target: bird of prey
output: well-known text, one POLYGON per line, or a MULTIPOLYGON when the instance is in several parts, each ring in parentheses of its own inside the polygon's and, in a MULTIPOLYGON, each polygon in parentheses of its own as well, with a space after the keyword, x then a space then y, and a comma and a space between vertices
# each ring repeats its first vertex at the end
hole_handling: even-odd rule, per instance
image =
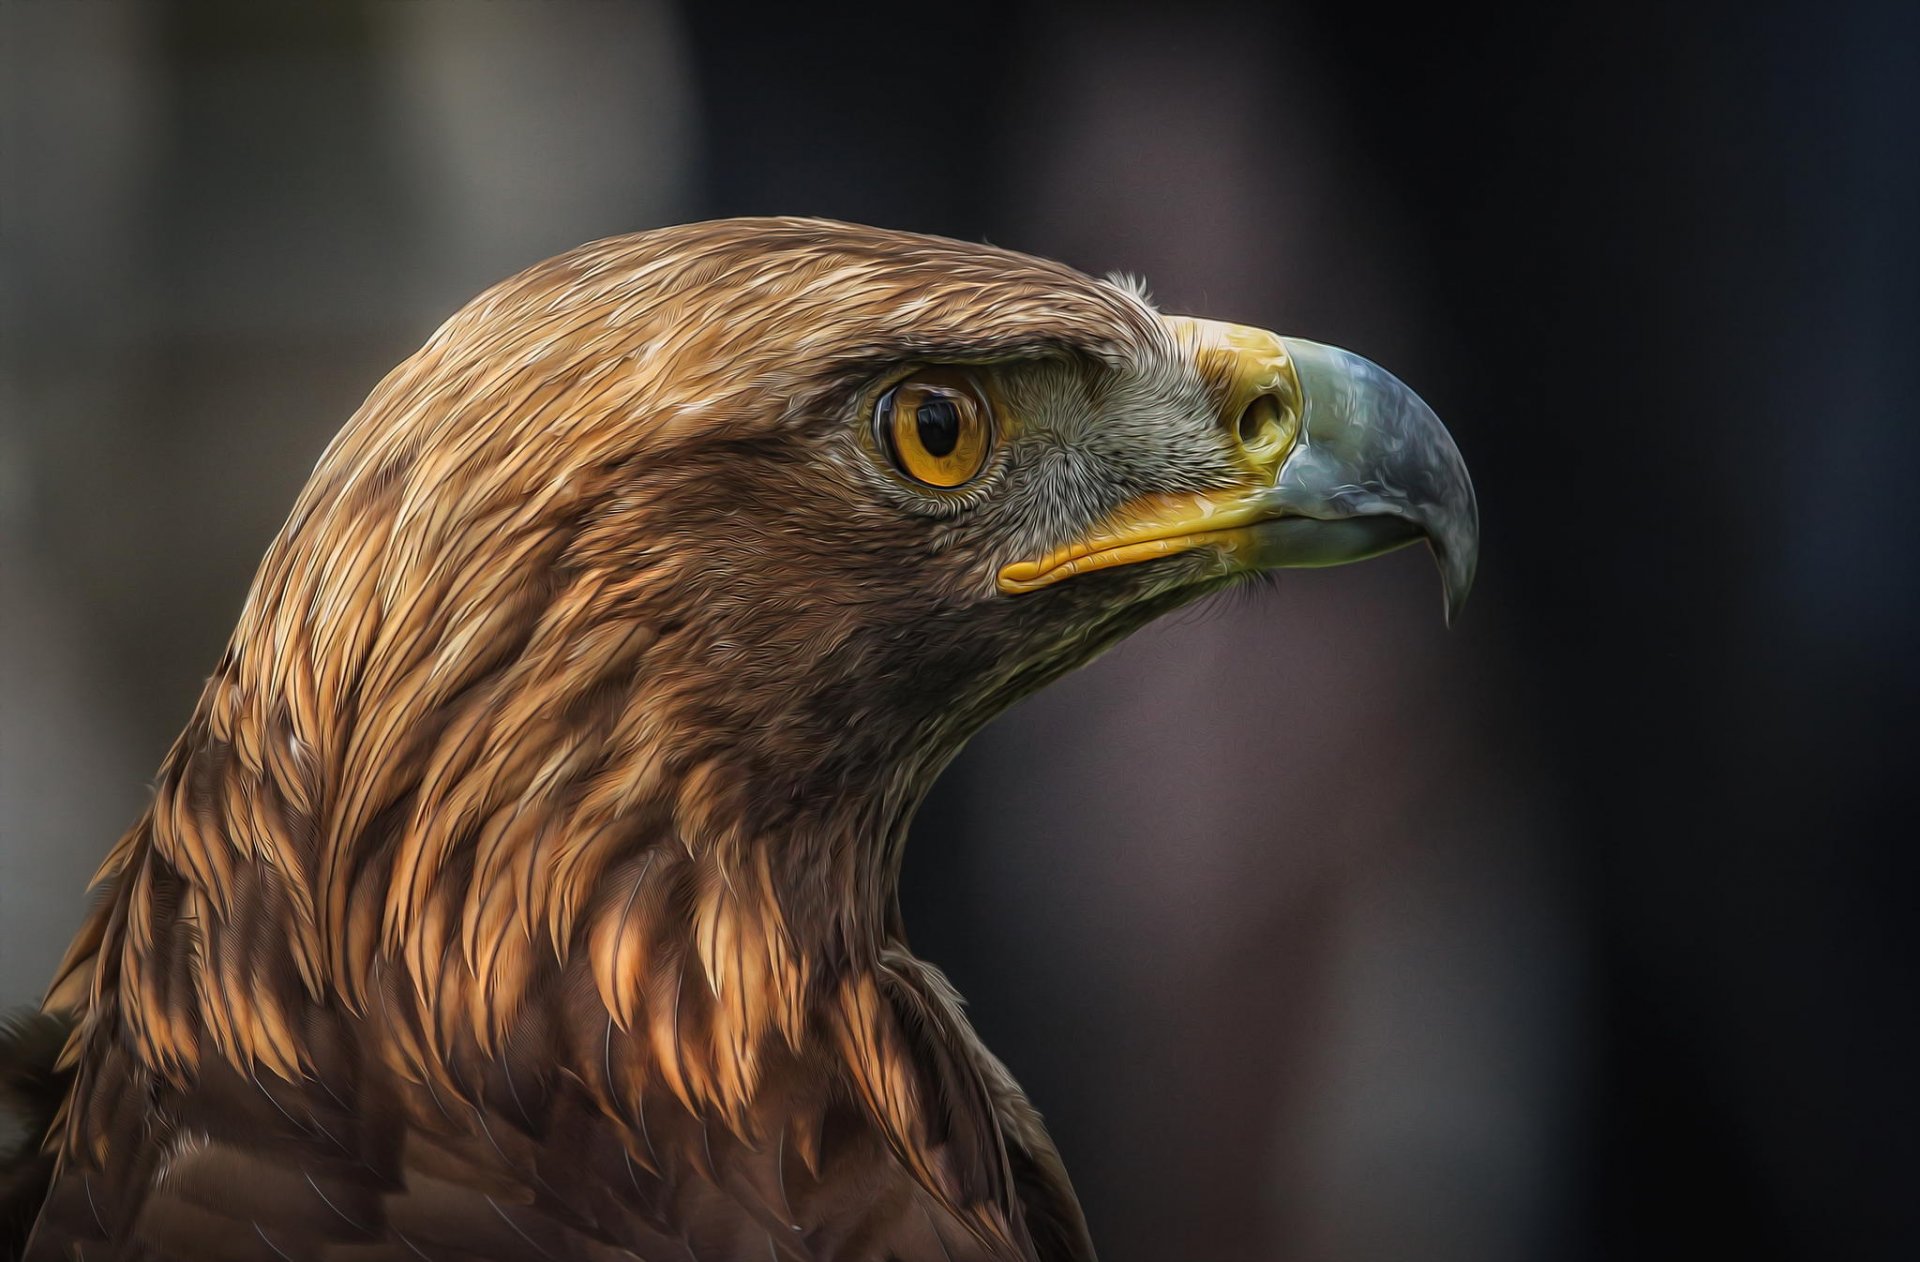
POLYGON ((1095 1255, 1069 1179, 1034 1107, 969 1027, 950 984, 907 950, 895 889, 910 820, 937 773, 990 717, 1163 613, 1272 567, 1337 565, 1425 538, 1456 609, 1476 565, 1477 510, 1460 454, 1430 410, 1393 377, 1357 355, 1256 329, 1160 313, 1137 286, 997 248, 817 220, 752 218, 676 227, 599 241, 537 265, 476 298, 383 380, 326 451, 260 566, 233 636, 158 775, 151 804, 102 865, 95 904, 35 1018, 17 1025, 1 1086, 46 1103, 37 1143, 6 1174, 4 1216, 26 1258, 181 1262, 1085 1260, 1095 1255))

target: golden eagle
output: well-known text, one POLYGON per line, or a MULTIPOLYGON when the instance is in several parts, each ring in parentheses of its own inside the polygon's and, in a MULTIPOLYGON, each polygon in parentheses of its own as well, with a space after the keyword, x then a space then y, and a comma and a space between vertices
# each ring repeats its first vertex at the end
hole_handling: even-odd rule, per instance
POLYGON ((1137 288, 1001 249, 822 221, 758 218, 670 228, 583 245, 481 294, 382 382, 325 453, 260 567, 232 639, 159 774, 151 806, 104 862, 95 906, 36 1017, 16 1025, 3 1081, 33 1131, 4 1188, 11 1244, 32 1259, 347 1260, 1090 1259, 1094 1251, 1067 1177, 1037 1113, 966 1023, 950 985, 906 949, 895 889, 910 818, 942 766, 995 713, 1165 612, 1266 569, 1353 561, 1425 536, 1455 608, 1474 572, 1477 510, 1460 455, 1431 412, 1393 377, 1352 354, 1239 326, 1160 314, 1137 288))

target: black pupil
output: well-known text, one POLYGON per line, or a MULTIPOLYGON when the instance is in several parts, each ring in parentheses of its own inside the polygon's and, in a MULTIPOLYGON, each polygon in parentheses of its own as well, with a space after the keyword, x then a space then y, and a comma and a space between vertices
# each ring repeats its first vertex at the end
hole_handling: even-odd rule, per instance
POLYGON ((914 415, 919 442, 926 452, 936 458, 944 458, 954 451, 960 439, 960 412, 954 400, 940 396, 931 396, 920 403, 914 415))

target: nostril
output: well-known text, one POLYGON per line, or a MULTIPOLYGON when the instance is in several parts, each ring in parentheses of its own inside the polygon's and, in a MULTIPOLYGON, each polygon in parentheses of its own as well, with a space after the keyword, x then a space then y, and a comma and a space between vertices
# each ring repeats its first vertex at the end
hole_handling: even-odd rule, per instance
POLYGON ((1238 437, 1242 445, 1248 448, 1259 448, 1270 444, 1282 435, 1285 410, 1279 400, 1271 394, 1260 394, 1250 401, 1240 414, 1237 424, 1238 437))
POLYGON ((1297 435, 1299 419, 1289 399, 1281 391, 1269 390, 1256 395, 1245 405, 1234 424, 1235 431, 1242 454, 1263 469, 1286 457, 1297 435))

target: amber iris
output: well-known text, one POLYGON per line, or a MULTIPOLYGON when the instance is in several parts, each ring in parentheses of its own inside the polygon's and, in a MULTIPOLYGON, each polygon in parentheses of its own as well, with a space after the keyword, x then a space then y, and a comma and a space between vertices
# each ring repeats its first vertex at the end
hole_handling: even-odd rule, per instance
POLYGON ((947 490, 959 488, 980 474, 993 445, 993 427, 989 408, 977 389, 964 375, 948 370, 932 370, 904 380, 887 391, 876 404, 875 421, 877 433, 892 462, 905 476, 922 485, 947 490))

